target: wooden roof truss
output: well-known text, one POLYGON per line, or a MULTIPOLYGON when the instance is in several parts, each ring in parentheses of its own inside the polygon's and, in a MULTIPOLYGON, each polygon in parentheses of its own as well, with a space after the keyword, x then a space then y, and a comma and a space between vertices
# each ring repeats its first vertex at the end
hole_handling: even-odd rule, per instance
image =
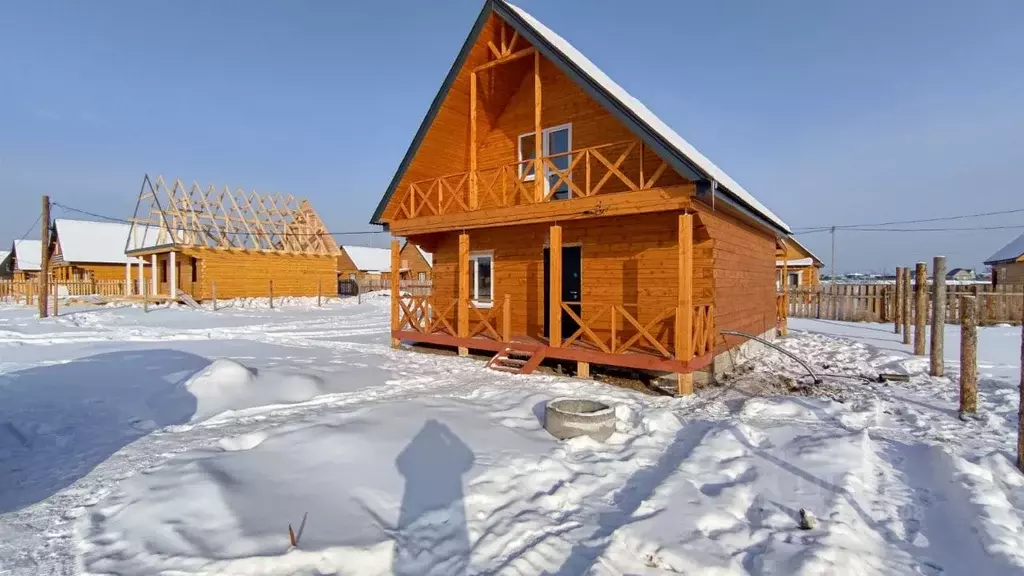
POLYGON ((140 191, 127 248, 127 252, 164 248, 199 248, 268 251, 293 254, 320 255, 336 255, 339 251, 337 244, 307 200, 274 193, 263 194, 209 185, 204 188, 194 182, 190 186, 177 179, 168 184, 160 175, 153 181, 147 175, 140 191))

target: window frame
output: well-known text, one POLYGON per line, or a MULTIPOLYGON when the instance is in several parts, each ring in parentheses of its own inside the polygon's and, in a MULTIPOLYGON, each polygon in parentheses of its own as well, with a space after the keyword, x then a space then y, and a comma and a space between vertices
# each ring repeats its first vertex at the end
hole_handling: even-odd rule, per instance
MULTIPOLYGON (((549 134, 563 130, 567 131, 567 142, 568 148, 566 157, 570 166, 572 162, 573 140, 572 122, 562 124, 543 128, 541 134, 542 142, 541 152, 542 158, 550 156, 550 149, 549 134)), ((525 182, 530 182, 534 181, 536 174, 536 164, 532 174, 524 174, 525 169, 522 143, 523 138, 536 135, 536 131, 530 131, 519 135, 517 139, 517 157, 520 179, 525 182)), ((548 171, 544 167, 545 185, 545 196, 550 190, 550 181, 548 178, 548 171)), ((566 185, 568 195, 566 199, 572 199, 572 190, 571 186, 566 185)), ((566 180, 571 181, 572 177, 571 172, 566 180)))
POLYGON ((787 278, 787 282, 786 287, 800 287, 802 280, 802 271, 788 271, 789 278, 787 278), (789 282, 795 275, 796 283, 789 282))
POLYGON ((476 251, 469 254, 471 281, 471 292, 470 297, 475 307, 480 308, 492 308, 494 301, 494 289, 495 259, 493 250, 487 250, 485 251, 476 251), (478 281, 479 269, 479 264, 478 262, 480 258, 488 258, 490 261, 490 301, 480 301, 478 291, 479 285, 478 281))

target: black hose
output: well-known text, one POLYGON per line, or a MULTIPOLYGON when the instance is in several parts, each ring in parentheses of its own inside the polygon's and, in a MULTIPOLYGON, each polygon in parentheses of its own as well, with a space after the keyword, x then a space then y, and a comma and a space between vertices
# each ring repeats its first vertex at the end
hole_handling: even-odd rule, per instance
POLYGON ((720 333, 730 335, 743 337, 752 340, 756 341, 780 352, 789 357, 801 365, 811 376, 814 384, 821 384, 822 380, 815 374, 808 364, 798 357, 790 352, 780 347, 769 341, 754 335, 734 330, 719 330, 720 333))

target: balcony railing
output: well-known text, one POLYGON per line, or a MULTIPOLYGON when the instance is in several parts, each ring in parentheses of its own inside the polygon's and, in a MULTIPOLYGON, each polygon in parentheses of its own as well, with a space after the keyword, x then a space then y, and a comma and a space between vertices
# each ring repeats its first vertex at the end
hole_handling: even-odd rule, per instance
POLYGON ((639 140, 627 140, 507 164, 432 178, 411 183, 405 193, 398 210, 397 219, 404 219, 467 212, 473 210, 535 204, 568 198, 581 198, 604 194, 644 190, 683 183, 680 177, 668 169, 668 165, 639 140), (538 188, 534 180, 538 165, 542 168, 542 185, 538 188))

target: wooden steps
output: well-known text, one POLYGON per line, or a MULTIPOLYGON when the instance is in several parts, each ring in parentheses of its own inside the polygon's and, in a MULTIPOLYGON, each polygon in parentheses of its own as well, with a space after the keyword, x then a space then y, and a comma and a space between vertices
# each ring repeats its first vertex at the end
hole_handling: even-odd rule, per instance
POLYGON ((498 371, 517 374, 530 374, 538 367, 545 355, 542 347, 518 347, 510 345, 497 352, 488 362, 486 366, 491 369, 498 371))
POLYGON ((200 310, 202 309, 200 305, 191 295, 184 291, 178 290, 177 295, 177 300, 180 302, 185 304, 193 309, 200 310))

